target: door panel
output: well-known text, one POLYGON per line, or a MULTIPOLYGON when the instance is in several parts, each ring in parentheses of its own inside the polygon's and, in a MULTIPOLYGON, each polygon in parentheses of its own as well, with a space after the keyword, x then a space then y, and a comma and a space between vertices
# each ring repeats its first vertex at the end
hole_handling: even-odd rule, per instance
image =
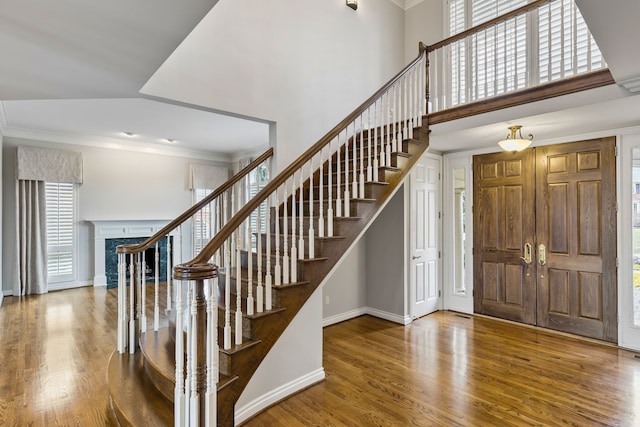
POLYGON ((538 266, 538 298, 537 323, 541 326, 610 341, 617 341, 616 234, 615 193, 615 138, 605 138, 595 140, 536 148, 536 222, 537 244, 546 244, 546 263, 538 266))
POLYGON ((474 312, 490 315, 613 342, 617 341, 616 238, 615 138, 593 140, 535 148, 518 153, 498 153, 474 157, 474 291, 474 312), (525 243, 532 243, 532 261, 529 265, 522 257, 525 243))
POLYGON ((531 178, 534 172, 533 154, 531 150, 518 153, 498 153, 474 157, 474 270, 482 274, 474 274, 474 311, 480 313, 532 324, 535 324, 535 273, 533 263, 528 264, 522 259, 525 243, 533 244, 534 220, 533 216, 534 200, 534 183, 531 178))

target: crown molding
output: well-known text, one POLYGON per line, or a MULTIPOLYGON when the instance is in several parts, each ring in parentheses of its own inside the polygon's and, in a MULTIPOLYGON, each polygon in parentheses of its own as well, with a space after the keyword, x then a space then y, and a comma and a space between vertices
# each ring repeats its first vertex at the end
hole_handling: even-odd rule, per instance
MULTIPOLYGON (((83 146, 106 149, 127 151, 170 156, 231 163, 231 156, 223 153, 216 153, 199 150, 195 150, 172 146, 166 146, 148 142, 140 141, 134 141, 127 139, 103 137, 88 135, 45 131, 32 129, 5 127, 3 131, 4 137, 8 137, 83 146)), ((0 101, 0 122, 2 119, 2 104, 0 101)))
POLYGON ((630 92, 635 93, 640 92, 640 76, 637 76, 632 78, 619 82, 619 84, 630 92))
POLYGON ((405 11, 423 2, 425 0, 405 0, 405 4, 404 7, 405 11))
POLYGON ((404 0, 389 0, 397 6, 404 10, 406 10, 405 5, 406 1, 404 0))

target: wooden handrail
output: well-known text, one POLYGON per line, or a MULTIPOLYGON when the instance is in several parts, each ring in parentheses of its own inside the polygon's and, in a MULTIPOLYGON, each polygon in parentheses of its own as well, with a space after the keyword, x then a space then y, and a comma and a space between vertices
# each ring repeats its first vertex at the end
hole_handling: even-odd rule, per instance
POLYGON ((381 96, 423 59, 427 51, 427 46, 419 42, 419 54, 415 59, 346 117, 317 142, 304 152, 301 156, 275 177, 259 192, 240 209, 229 221, 211 240, 194 259, 182 265, 184 266, 194 266, 200 264, 206 264, 209 260, 228 238, 263 201, 272 194, 296 172, 324 147, 342 132, 346 126, 355 120, 381 96))
POLYGON ((533 2, 490 20, 447 38, 439 42, 429 46, 427 49, 429 53, 450 44, 467 37, 472 34, 479 32, 484 29, 495 25, 498 23, 505 21, 511 18, 525 13, 529 11, 540 7, 555 0, 538 0, 533 2))
POLYGON ((245 167, 199 202, 195 204, 152 236, 138 244, 121 245, 117 247, 117 253, 136 253, 144 251, 150 247, 183 223, 190 218, 197 212, 226 191, 243 178, 260 164, 273 155, 273 148, 270 148, 245 167))

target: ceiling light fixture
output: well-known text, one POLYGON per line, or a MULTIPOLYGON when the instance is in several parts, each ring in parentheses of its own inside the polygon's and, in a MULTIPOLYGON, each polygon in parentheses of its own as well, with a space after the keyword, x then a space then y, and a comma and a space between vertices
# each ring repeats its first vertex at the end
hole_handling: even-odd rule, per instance
POLYGON ((357 10, 358 6, 358 4, 357 0, 346 0, 346 5, 354 10, 357 10))
POLYGON ((122 132, 125 136, 129 137, 133 137, 137 135, 132 132, 122 132))
POLYGON ((531 144, 534 136, 530 133, 527 140, 522 137, 521 128, 523 126, 517 125, 508 127, 510 132, 504 140, 498 142, 499 145, 503 150, 515 152, 516 151, 521 151, 527 148, 531 144))
POLYGON ((178 142, 174 139, 169 138, 165 138, 165 141, 171 144, 177 143, 178 142))

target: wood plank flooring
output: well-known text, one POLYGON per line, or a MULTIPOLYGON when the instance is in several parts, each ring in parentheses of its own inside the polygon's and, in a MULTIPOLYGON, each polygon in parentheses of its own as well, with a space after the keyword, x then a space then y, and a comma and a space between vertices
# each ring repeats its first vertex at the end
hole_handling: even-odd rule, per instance
MULTIPOLYGON (((281 402, 245 423, 247 427, 264 426, 527 426, 531 425, 616 426, 640 426, 640 361, 631 352, 535 329, 480 317, 465 318, 450 312, 440 312, 423 318, 406 327, 367 316, 324 328, 324 363, 327 380, 281 402)), ((117 302, 115 289, 81 288, 25 298, 6 297, 0 311, 0 426, 110 426, 107 415, 108 393, 106 383, 107 359, 116 346, 115 326, 117 302)))

